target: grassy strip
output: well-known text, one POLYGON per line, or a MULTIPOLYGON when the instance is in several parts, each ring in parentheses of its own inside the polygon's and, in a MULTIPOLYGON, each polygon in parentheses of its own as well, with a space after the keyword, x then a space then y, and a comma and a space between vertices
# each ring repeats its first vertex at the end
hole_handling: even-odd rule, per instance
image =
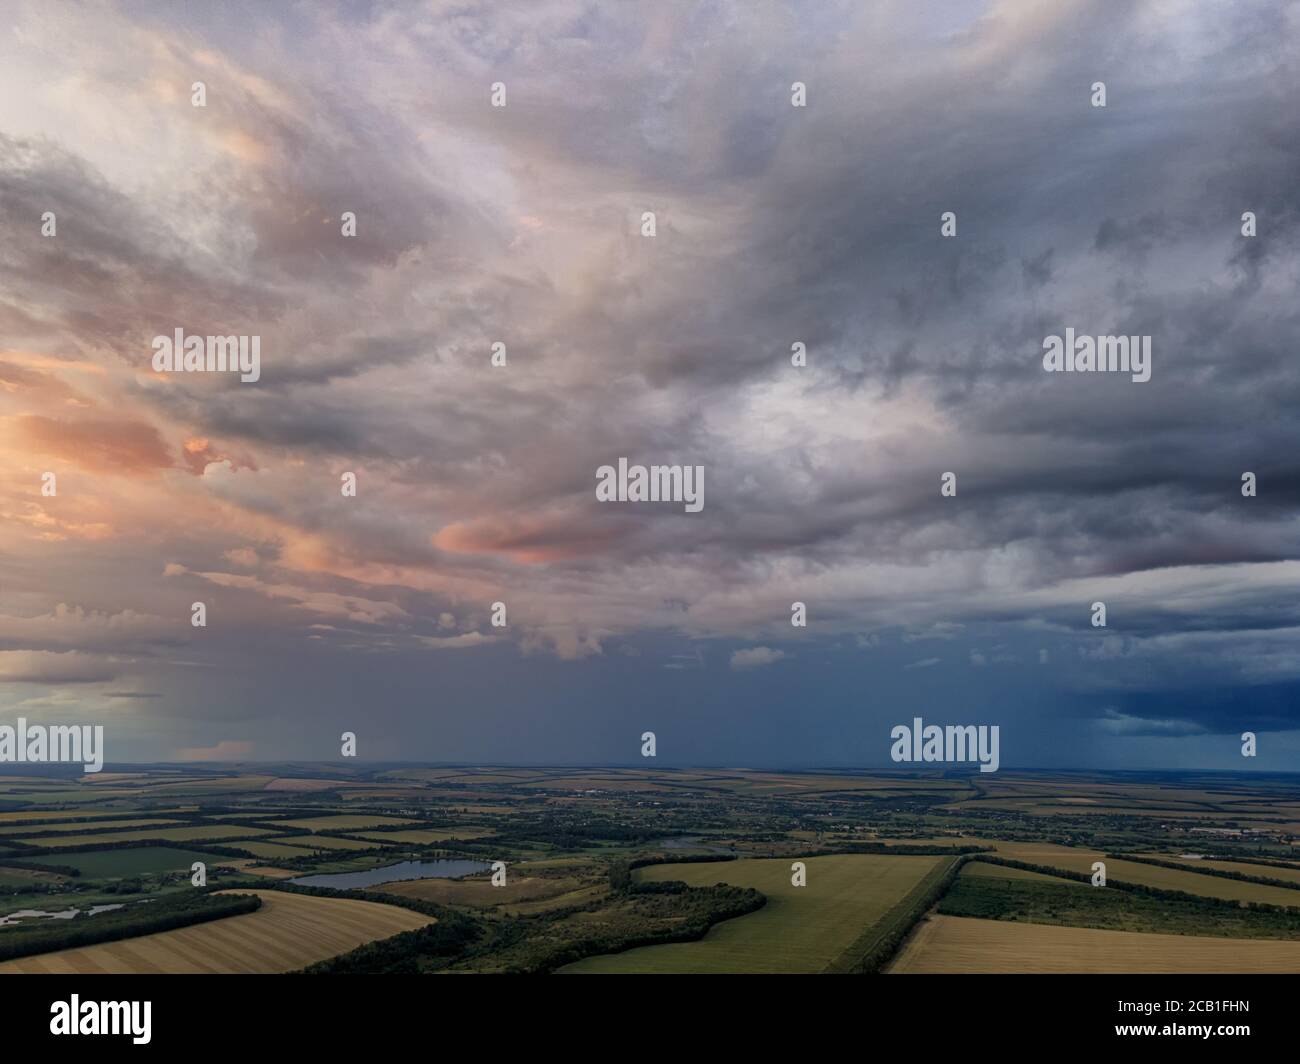
POLYGON ((856 940, 823 971, 829 974, 870 974, 878 972, 891 958, 926 911, 944 896, 951 886, 969 855, 960 855, 945 862, 938 862, 907 895, 856 940))
POLYGON ((23 923, 0 930, 0 961, 147 935, 255 911, 261 906, 261 899, 254 895, 219 895, 195 890, 158 899, 146 904, 134 904, 120 910, 88 916, 83 913, 68 920, 46 920, 39 923, 23 923))
POLYGON ((1193 862, 1180 862, 1133 854, 1106 854, 1107 859, 1128 861, 1197 874, 1283 888, 1300 891, 1300 881, 1281 879, 1245 873, 1199 866, 1193 862))
MULTIPOLYGON (((1275 905, 1261 902, 1246 902, 1212 898, 1193 893, 1125 882, 1108 877, 1105 889, 1182 901, 1205 901, 1224 906, 1249 909, 1254 911, 1288 913, 1293 912, 1296 907, 1275 905)), ((1054 866, 1026 862, 1003 857, 982 854, 973 856, 971 860, 1036 872, 1056 878, 1071 880, 1091 885, 1091 874, 1087 872, 1076 872, 1054 866)), ((1185 871, 1181 866, 1175 866, 1185 871)))
POLYGON ((1200 856, 1205 860, 1209 860, 1238 863, 1294 870, 1300 870, 1300 863, 1283 859, 1273 859, 1265 857, 1248 856, 1230 853, 1225 854, 1207 853, 1200 856))

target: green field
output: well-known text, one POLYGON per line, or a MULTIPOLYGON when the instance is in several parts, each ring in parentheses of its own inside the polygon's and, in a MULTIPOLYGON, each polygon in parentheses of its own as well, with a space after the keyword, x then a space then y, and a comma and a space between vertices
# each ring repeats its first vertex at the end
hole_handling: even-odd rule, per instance
POLYGON ((1036 880, 1059 885, 1085 887, 1086 885, 1076 881, 1057 878, 1046 874, 1028 870, 977 861, 972 861, 964 866, 960 873, 960 877, 986 878, 1010 880, 1036 880))
MULTIPOLYGON (((124 877, 149 873, 188 870, 193 862, 201 861, 211 867, 229 859, 196 851, 169 847, 139 847, 52 855, 37 861, 76 868, 86 879, 124 877)), ((21 859, 14 859, 13 863, 20 864, 21 859)))
POLYGON ((563 973, 709 973, 732 972, 777 973, 820 972, 846 951, 862 934, 919 883, 941 857, 862 854, 807 858, 807 887, 791 886, 791 859, 747 859, 730 862, 660 865, 639 870, 638 880, 681 880, 695 887, 723 883, 757 888, 770 899, 762 910, 715 926, 701 941, 650 946, 617 954, 590 958, 562 968, 563 973))

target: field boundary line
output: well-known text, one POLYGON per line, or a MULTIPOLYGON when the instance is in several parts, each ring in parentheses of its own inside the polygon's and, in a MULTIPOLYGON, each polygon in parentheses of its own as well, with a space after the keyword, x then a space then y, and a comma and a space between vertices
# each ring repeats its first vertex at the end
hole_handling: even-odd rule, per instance
POLYGON ((823 974, 869 974, 879 971, 895 953, 919 920, 947 891, 970 855, 961 855, 949 858, 940 858, 907 894, 861 934, 823 970, 823 974))

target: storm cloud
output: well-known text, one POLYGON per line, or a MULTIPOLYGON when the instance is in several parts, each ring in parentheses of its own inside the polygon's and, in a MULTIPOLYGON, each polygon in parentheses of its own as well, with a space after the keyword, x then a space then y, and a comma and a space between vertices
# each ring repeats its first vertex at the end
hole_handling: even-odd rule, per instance
POLYGON ((631 759, 640 729, 660 724, 660 748, 694 761, 885 761, 888 723, 913 714, 1003 724, 1005 765, 1232 765, 1238 731, 1293 733, 1261 751, 1261 769, 1294 760, 1300 685, 1300 303, 1300 13, 1288 2, 704 3, 466 2, 403 6, 91 5, 72 11, 19 2, 0 42, 0 572, 2 701, 112 714, 140 757, 235 747, 271 757, 330 756, 362 707, 376 715, 372 756, 584 760, 631 759), (151 372, 150 338, 175 331, 261 336, 262 379, 151 372), (596 469, 620 460, 704 467, 705 508, 597 502, 596 469), (1065 332, 1152 337, 1152 376, 1043 372, 1043 338, 1065 332), (208 604, 208 628, 188 623, 197 600, 208 604), (791 627, 793 602, 807 604, 808 627, 791 627), (1092 627, 1092 602, 1107 603, 1107 627, 1092 627), (124 704, 124 684, 157 696, 124 704))

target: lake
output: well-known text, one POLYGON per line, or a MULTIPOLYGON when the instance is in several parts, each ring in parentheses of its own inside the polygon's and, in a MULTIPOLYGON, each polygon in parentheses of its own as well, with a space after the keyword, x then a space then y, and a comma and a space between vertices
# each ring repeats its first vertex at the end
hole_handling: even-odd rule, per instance
MULTIPOLYGON (((0 927, 15 924, 25 919, 71 919, 83 910, 74 907, 59 911, 48 911, 28 909, 14 912, 0 918, 0 927)), ((93 916, 99 913, 123 908, 124 904, 109 904, 90 907, 87 911, 87 916, 93 916)))
POLYGON ((441 859, 432 861, 407 861, 367 870, 353 872, 309 875, 288 880, 293 884, 341 889, 362 888, 392 882, 433 878, 457 878, 490 870, 491 864, 482 861, 450 859, 441 859))

